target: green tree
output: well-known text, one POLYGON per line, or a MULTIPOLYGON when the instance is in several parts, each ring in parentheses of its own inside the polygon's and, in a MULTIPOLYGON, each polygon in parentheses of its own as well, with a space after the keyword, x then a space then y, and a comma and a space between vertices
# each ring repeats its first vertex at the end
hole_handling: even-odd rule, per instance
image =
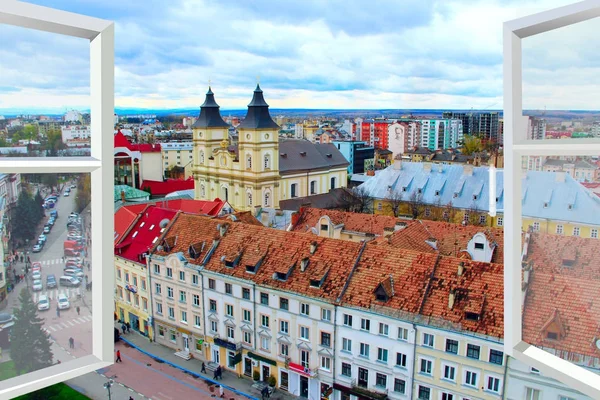
POLYGON ((18 144, 21 139, 21 136, 19 132, 17 132, 12 135, 12 143, 14 144, 18 144))
POLYGON ((47 140, 44 146, 44 150, 48 150, 51 156, 56 156, 58 151, 66 148, 67 146, 63 143, 62 139, 62 135, 60 131, 56 130, 49 130, 47 133, 47 140))
POLYGON ((89 174, 85 174, 78 182, 78 187, 77 194, 75 200, 75 204, 76 212, 80 213, 90 204, 91 200, 91 179, 89 174))
POLYGON ((480 138, 476 136, 465 136, 463 141, 462 152, 463 154, 470 155, 476 152, 479 152, 483 150, 483 146, 482 142, 480 138))
POLYGON ((53 192, 56 186, 58 186, 58 175, 56 174, 42 174, 41 177, 41 182, 45 185, 51 187, 53 192))
POLYGON ((32 140, 37 139, 38 135, 38 127, 33 125, 26 125, 23 130, 23 138, 28 140, 32 140))
POLYGON ((27 373, 51 366, 53 363, 53 355, 51 351, 51 343, 48 334, 42 329, 43 323, 43 319, 39 318, 37 308, 28 290, 24 288, 21 292, 19 298, 21 306, 14 309, 14 313, 15 323, 11 331, 10 353, 11 357, 15 364, 15 370, 21 374, 27 373))
POLYGON ((25 240, 26 239, 32 239, 36 234, 37 226, 44 214, 42 204, 36 202, 29 192, 23 189, 15 207, 15 214, 14 223, 11 225, 12 229, 11 234, 17 239, 25 240))

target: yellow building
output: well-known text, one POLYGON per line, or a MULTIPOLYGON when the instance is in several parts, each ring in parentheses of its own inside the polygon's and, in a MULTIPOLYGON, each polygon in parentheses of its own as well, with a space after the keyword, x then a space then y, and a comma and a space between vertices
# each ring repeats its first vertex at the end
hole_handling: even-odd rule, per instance
POLYGON ((115 309, 119 320, 131 323, 131 328, 138 331, 148 337, 152 339, 152 328, 150 322, 151 317, 150 306, 150 295, 147 274, 147 269, 146 264, 137 263, 115 255, 116 281, 115 309))
POLYGON ((187 179, 192 175, 193 155, 193 144, 190 142, 184 142, 182 143, 161 143, 161 148, 163 167, 165 172, 165 176, 169 176, 167 172, 175 168, 183 171, 183 175, 179 178, 187 179))
POLYGON ((209 89, 198 119, 193 126, 194 161, 192 170, 195 181, 195 199, 211 200, 217 197, 229 202, 235 210, 250 210, 262 207, 278 208, 280 200, 309 195, 327 193, 331 188, 345 187, 347 182, 347 169, 348 163, 341 153, 331 144, 314 144, 305 140, 291 139, 280 139, 278 134, 280 127, 272 120, 261 89, 258 84, 246 116, 238 127, 239 137, 237 145, 230 145, 228 134, 229 125, 222 119, 213 92, 209 89))

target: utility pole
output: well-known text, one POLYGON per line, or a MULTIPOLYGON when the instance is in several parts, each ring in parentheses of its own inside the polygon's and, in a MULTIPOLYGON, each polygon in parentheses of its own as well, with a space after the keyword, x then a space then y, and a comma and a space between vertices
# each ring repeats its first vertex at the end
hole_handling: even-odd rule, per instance
POLYGON ((116 378, 116 374, 115 376, 110 377, 106 383, 105 382, 103 386, 108 392, 108 399, 111 400, 111 387, 112 387, 114 383, 113 378, 116 378))

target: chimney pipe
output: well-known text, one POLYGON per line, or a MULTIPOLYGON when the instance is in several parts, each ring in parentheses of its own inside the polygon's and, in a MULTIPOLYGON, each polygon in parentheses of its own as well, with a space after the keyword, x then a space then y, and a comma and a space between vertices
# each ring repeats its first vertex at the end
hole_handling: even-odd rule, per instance
POLYGON ((463 275, 464 271, 464 262, 460 262, 459 266, 458 267, 457 276, 459 276, 459 277, 463 275))
POLYGON ((226 224, 221 224, 220 227, 219 232, 221 237, 223 237, 227 231, 228 225, 226 224))
POLYGON ((301 272, 304 272, 308 266, 309 260, 308 258, 303 258, 301 261, 301 272))
POLYGON ((314 241, 312 243, 311 241, 310 248, 310 253, 311 255, 315 253, 317 248, 317 243, 318 242, 314 241))
POLYGON ((455 302, 455 291, 453 290, 451 290, 449 294, 448 307, 449 310, 452 310, 455 302))

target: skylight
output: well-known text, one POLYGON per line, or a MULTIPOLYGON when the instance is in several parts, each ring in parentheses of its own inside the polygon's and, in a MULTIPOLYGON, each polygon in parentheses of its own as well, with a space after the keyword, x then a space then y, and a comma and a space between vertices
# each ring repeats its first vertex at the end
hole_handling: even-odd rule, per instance
POLYGON ((153 223, 149 228, 149 230, 152 230, 155 226, 153 223))
POLYGON ((145 224, 145 222, 143 222, 140 224, 140 228, 144 226, 145 224))
POLYGON ((137 230, 132 236, 132 238, 135 238, 137 236, 138 232, 137 230))
POLYGON ((158 240, 158 236, 154 238, 152 242, 153 244, 158 240))

